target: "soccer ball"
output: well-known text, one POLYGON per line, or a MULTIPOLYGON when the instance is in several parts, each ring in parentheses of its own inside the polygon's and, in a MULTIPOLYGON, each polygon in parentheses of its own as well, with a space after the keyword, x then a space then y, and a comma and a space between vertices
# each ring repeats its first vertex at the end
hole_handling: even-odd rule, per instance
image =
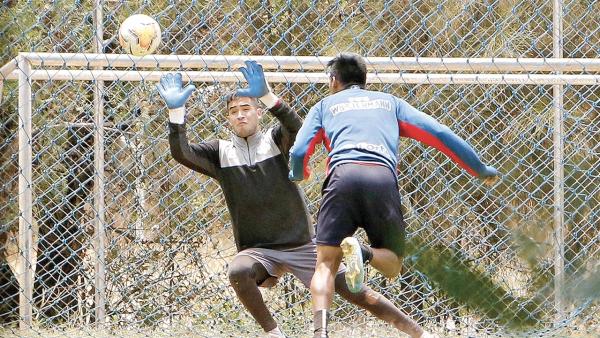
POLYGON ((141 14, 136 14, 128 17, 121 25, 119 31, 119 42, 122 48, 128 53, 137 56, 141 56, 150 54, 154 52, 161 42, 161 32, 159 24, 151 17, 141 14))

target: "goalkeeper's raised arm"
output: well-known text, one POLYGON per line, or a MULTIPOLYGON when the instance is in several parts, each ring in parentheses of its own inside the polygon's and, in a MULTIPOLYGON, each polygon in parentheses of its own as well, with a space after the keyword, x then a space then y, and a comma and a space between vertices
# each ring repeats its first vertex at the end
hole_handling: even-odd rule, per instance
POLYGON ((185 121, 185 104, 195 89, 195 85, 191 84, 183 88, 182 77, 180 73, 175 74, 167 74, 162 76, 157 88, 161 96, 164 100, 167 106, 169 113, 169 141, 171 153, 174 159, 185 166, 193 170, 215 178, 218 164, 218 140, 190 145, 187 139, 185 121))
POLYGON ((236 95, 240 97, 253 97, 258 99, 266 108, 271 113, 279 120, 280 124, 272 130, 272 135, 274 140, 282 152, 286 157, 294 141, 298 131, 302 125, 302 121, 298 114, 288 106, 289 105, 272 92, 271 88, 266 80, 262 66, 255 61, 245 61, 246 67, 241 67, 240 70, 248 83, 248 88, 238 89, 236 95))

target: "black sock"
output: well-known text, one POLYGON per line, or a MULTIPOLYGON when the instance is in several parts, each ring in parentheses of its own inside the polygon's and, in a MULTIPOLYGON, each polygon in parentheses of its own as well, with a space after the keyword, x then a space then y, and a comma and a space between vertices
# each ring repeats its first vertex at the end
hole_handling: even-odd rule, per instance
POLYGON ((364 264, 367 264, 372 260, 373 256, 373 252, 370 246, 365 245, 363 244, 359 244, 361 249, 361 252, 364 264))
POLYGON ((319 310, 314 313, 314 332, 317 333, 322 333, 326 335, 327 333, 327 328, 328 324, 329 316, 328 310, 322 309, 324 310, 319 310))

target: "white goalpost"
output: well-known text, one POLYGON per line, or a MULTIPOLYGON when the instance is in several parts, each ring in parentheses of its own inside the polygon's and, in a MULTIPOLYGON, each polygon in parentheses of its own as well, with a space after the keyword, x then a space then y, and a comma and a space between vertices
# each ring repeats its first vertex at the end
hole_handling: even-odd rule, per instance
MULTIPOLYGON (((38 68, 32 70, 29 78, 33 80, 114 81, 157 81, 163 73, 157 70, 103 70, 91 69, 100 67, 123 68, 162 68, 209 69, 204 71, 182 71, 185 80, 204 82, 236 82, 243 78, 239 72, 230 70, 242 65, 245 60, 252 59, 262 64, 265 69, 275 70, 265 74, 270 82, 297 83, 327 83, 329 77, 323 71, 331 57, 296 56, 292 57, 283 56, 189 55, 151 55, 140 57, 123 54, 20 53, 18 57, 38 68), (48 67, 70 68, 57 70, 48 67)), ((369 57, 365 60, 371 71, 368 75, 368 82, 373 83, 410 84, 508 84, 541 85, 567 84, 572 85, 600 85, 600 75, 586 74, 529 74, 533 72, 577 72, 600 72, 600 59, 546 59, 524 58, 401 58, 369 57), (448 74, 448 72, 469 72, 466 74, 448 74), (410 73, 414 71, 439 73, 410 73), (520 72, 526 74, 514 74, 510 72, 520 72)), ((4 79, 16 80, 19 73, 16 59, 0 68, 0 74, 4 79)))

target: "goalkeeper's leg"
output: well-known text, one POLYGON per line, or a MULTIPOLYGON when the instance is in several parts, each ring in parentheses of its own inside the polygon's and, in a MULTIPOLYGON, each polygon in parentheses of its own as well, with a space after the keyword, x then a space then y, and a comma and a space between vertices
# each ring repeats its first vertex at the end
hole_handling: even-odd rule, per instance
POLYGON ((252 316, 266 332, 277 329, 277 324, 270 313, 265 304, 261 293, 258 287, 271 277, 265 267, 259 262, 253 258, 245 255, 238 255, 233 260, 230 265, 228 273, 230 282, 239 299, 252 316))

